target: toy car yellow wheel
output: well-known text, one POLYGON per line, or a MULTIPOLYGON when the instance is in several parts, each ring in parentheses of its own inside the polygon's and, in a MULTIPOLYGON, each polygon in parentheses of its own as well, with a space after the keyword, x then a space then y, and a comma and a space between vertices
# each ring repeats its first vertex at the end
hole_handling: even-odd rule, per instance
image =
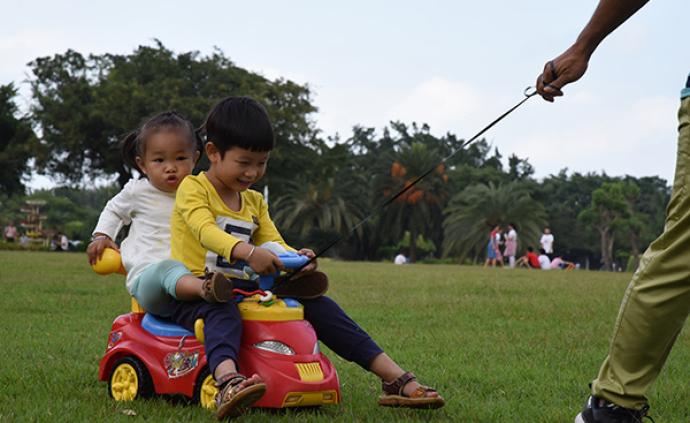
POLYGON ((140 398, 144 398, 152 396, 153 392, 153 385, 149 374, 146 368, 140 361, 133 357, 127 357, 120 360, 114 365, 109 379, 108 390, 111 397, 118 401, 131 401, 140 398))
POLYGON ((212 410, 215 410, 216 406, 215 398, 218 392, 213 376, 210 373, 208 367, 205 367, 199 374, 195 385, 194 396, 194 401, 199 403, 204 408, 212 410))

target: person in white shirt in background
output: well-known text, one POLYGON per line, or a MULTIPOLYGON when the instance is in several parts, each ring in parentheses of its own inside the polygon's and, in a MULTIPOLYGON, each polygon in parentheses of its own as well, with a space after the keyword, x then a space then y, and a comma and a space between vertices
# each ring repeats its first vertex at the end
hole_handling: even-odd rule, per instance
POLYGON ((515 268, 516 259, 515 258, 517 251, 517 237, 516 226, 513 222, 508 225, 508 231, 505 236, 505 243, 504 256, 508 257, 510 269, 515 268))
POLYGON ((540 265, 541 269, 544 270, 551 270, 551 261, 547 255, 544 249, 542 249, 544 248, 540 249, 540 254, 538 258, 540 265))
POLYGON ((542 235, 540 239, 540 244, 546 255, 550 257, 553 253, 554 236, 551 232, 549 227, 545 227, 542 235))
POLYGON ((395 256, 394 260, 394 264, 399 265, 403 265, 408 263, 407 257, 406 257, 402 251, 395 256))

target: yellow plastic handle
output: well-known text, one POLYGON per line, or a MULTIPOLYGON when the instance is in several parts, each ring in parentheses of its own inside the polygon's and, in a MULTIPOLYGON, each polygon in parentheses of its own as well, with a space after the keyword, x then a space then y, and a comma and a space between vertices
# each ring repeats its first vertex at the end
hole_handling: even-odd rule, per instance
POLYGON ((121 256, 119 252, 115 250, 110 248, 105 248, 102 255, 92 267, 95 272, 101 275, 105 275, 113 273, 119 273, 125 275, 126 271, 122 264, 121 256))

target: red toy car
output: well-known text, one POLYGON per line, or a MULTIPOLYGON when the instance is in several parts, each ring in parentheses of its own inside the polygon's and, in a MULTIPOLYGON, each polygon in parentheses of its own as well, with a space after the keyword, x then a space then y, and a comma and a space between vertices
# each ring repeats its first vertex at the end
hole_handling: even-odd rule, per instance
MULTIPOLYGON (((109 394, 117 401, 127 401, 156 394, 181 394, 192 399, 207 408, 215 408, 216 386, 208 367, 203 345, 203 320, 197 320, 194 333, 146 312, 132 298, 132 312, 116 317, 109 335, 105 354, 99 364, 99 380, 107 381, 109 394)), ((244 327, 238 365, 244 374, 258 373, 264 380, 267 386, 266 394, 252 406, 275 408, 338 404, 340 400, 340 388, 337 373, 330 361, 320 352, 317 337, 311 325, 303 319, 303 308, 297 301, 290 299, 273 299, 270 305, 260 303, 260 294, 245 298, 238 304, 244 327)), ((308 258, 289 254, 279 256, 287 268, 299 268, 308 258)), ((269 281, 262 277, 261 285, 264 290, 269 281)))

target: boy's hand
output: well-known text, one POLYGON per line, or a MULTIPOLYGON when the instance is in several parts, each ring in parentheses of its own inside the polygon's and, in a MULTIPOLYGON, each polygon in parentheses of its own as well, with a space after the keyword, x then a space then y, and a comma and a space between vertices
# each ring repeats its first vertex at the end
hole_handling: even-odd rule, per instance
POLYGON ((283 270, 284 268, 283 264, 275 254, 266 248, 255 247, 254 251, 246 260, 250 267, 257 273, 261 275, 267 275, 276 273, 279 270, 283 270))
MULTIPOLYGON (((302 269, 301 269, 300 273, 305 272, 314 271, 317 269, 318 265, 317 261, 315 259, 302 269)), ((311 249, 303 248, 298 251, 298 254, 306 256, 311 260, 314 256, 315 258, 315 253, 311 249)))
POLYGON ((111 239, 105 235, 99 235, 98 239, 95 239, 88 245, 87 250, 87 254, 90 265, 94 265, 101 257, 105 248, 111 248, 119 252, 119 248, 117 244, 111 239))

